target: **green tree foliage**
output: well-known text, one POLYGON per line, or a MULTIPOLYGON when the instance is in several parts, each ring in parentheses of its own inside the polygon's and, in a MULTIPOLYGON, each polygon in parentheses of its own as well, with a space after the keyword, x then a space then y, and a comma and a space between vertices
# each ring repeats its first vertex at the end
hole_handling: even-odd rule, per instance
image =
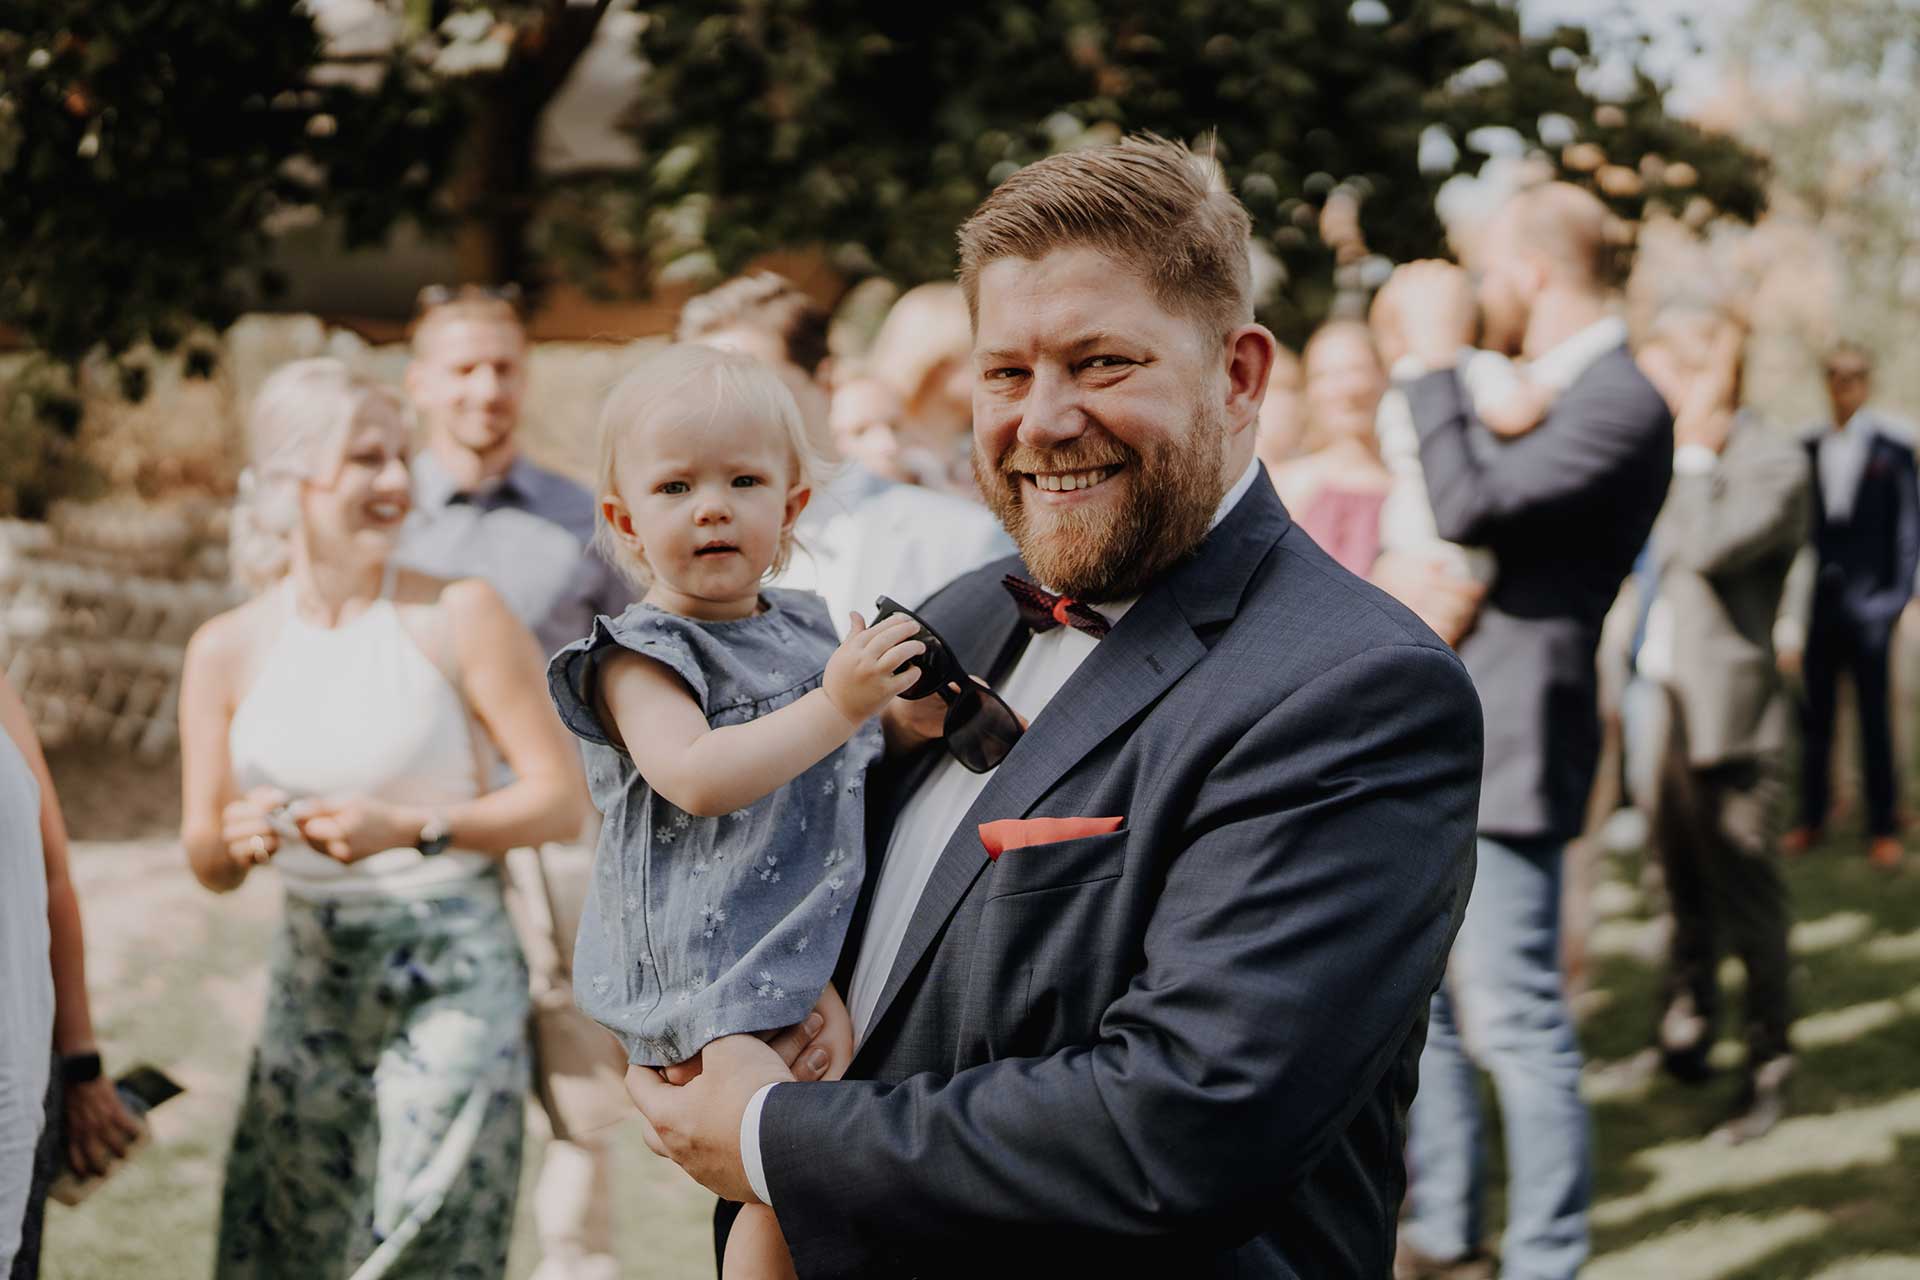
POLYGON ((1703 194, 1716 209, 1750 219, 1761 206, 1760 164, 1738 146, 1667 117, 1658 86, 1641 75, 1618 101, 1602 104, 1581 88, 1580 72, 1595 62, 1583 30, 1527 38, 1512 8, 1489 0, 987 0, 961 5, 905 5, 883 0, 665 0, 651 5, 641 50, 654 71, 632 126, 650 162, 638 176, 639 239, 657 272, 694 277, 730 271, 769 249, 818 242, 849 275, 879 271, 911 284, 951 273, 953 228, 998 181, 1020 165, 1057 150, 1141 129, 1190 140, 1211 138, 1263 241, 1286 266, 1291 283, 1266 318, 1295 338, 1325 310, 1331 294, 1331 252, 1315 233, 1325 198, 1341 186, 1362 196, 1362 223, 1370 249, 1397 261, 1443 251, 1433 197, 1443 179, 1484 162, 1468 142, 1482 126, 1507 126, 1554 157, 1566 176, 1599 184, 1618 212, 1633 218, 1653 199, 1680 206, 1703 194), (1421 139, 1436 127, 1455 143, 1458 163, 1421 169, 1421 139), (1638 167, 1651 154, 1649 172, 1686 174, 1681 186, 1647 181, 1638 167))
POLYGON ((105 4, 84 0, 0 1, 0 317, 58 360, 74 362, 98 346, 116 355, 144 337, 167 349, 197 325, 224 326, 263 282, 251 274, 263 259, 275 216, 312 206, 342 214, 350 242, 377 242, 399 216, 428 216, 459 121, 452 99, 429 92, 415 63, 397 51, 370 77, 316 78, 320 40, 302 6, 256 0, 158 0, 105 4))

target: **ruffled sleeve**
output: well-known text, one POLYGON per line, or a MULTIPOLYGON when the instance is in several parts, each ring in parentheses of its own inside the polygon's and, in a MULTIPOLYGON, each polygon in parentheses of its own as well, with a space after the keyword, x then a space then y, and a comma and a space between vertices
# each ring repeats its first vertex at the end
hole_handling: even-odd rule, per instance
POLYGON ((668 667, 684 681, 705 715, 707 711, 709 682, 685 628, 691 625, 660 610, 634 606, 617 618, 596 617, 591 635, 567 645, 552 657, 548 671, 549 692, 563 724, 580 739, 607 747, 613 744, 595 709, 595 686, 602 661, 612 649, 622 649, 643 655, 668 667))

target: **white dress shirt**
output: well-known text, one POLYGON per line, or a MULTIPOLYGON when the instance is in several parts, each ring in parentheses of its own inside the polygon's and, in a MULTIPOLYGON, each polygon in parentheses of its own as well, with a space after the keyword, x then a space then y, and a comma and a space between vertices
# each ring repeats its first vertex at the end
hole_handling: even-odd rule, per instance
MULTIPOLYGON (((870 1020, 927 883, 947 843, 993 774, 974 774, 948 756, 904 804, 893 830, 870 906, 847 997, 857 1046, 865 1041, 870 1020)), ((997 691, 1013 709, 1032 723, 1100 641, 1067 626, 1034 636, 997 691)), ((759 1147, 759 1120, 767 1094, 776 1086, 768 1084, 756 1093, 743 1113, 740 1136, 742 1161, 750 1185, 761 1202, 771 1204, 759 1147)), ((1262 472, 1258 462, 1251 463, 1218 505, 1209 528, 1217 527, 1247 493, 1262 472)), ((1115 625, 1136 600, 1099 604, 1099 611, 1115 625)))
POLYGON ((911 609, 963 574, 1015 553, 1011 541, 985 506, 952 495, 884 479, 854 464, 845 464, 815 495, 796 523, 793 557, 774 585, 813 591, 826 599, 834 626, 844 638, 850 610, 870 621, 876 612, 875 600, 882 593, 911 609))
POLYGON ((1817 472, 1827 519, 1840 522, 1850 521, 1855 499, 1865 466, 1873 423, 1866 412, 1855 412, 1840 429, 1830 430, 1821 438, 1817 448, 1817 472))

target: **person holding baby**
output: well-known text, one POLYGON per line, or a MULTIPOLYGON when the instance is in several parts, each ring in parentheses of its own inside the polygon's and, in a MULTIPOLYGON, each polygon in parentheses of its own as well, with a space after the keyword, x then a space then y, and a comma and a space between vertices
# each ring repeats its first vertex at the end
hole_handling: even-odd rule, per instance
POLYGON ((1051 156, 1007 178, 960 232, 961 281, 972 321, 973 467, 983 495, 1021 553, 961 577, 904 619, 854 617, 842 642, 817 598, 764 586, 817 479, 779 382, 725 354, 670 349, 610 396, 601 422, 601 534, 648 595, 560 654, 549 672, 556 705, 589 747, 589 780, 606 819, 576 971, 584 1003, 628 1045, 628 1083, 653 1146, 727 1201, 717 1218, 727 1277, 1139 1273, 1376 1277, 1388 1267, 1404 1177, 1402 1130, 1427 1010, 1468 895, 1481 746, 1478 708, 1461 662, 1406 610, 1341 569, 1291 521, 1255 459, 1256 423, 1275 343, 1252 318, 1247 216, 1207 159, 1155 138, 1051 156), (953 698, 901 699, 938 654, 998 692, 1026 726, 984 755, 960 710, 986 701, 952 681, 953 698))

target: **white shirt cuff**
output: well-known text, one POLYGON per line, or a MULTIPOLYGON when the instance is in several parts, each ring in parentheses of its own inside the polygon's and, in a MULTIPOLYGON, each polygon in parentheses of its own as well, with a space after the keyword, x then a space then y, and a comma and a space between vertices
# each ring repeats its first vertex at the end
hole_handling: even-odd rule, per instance
POLYGON ((771 1206, 770 1194, 762 1162, 759 1138, 761 1113, 767 1096, 777 1084, 768 1084, 760 1088, 751 1098, 742 1116, 739 1138, 741 1159, 748 1182, 758 1200, 763 1204, 771 1206))
POLYGON ((1714 450, 1698 444, 1684 444, 1676 447, 1673 465, 1675 473, 1690 475, 1710 474, 1718 464, 1719 456, 1714 450))

